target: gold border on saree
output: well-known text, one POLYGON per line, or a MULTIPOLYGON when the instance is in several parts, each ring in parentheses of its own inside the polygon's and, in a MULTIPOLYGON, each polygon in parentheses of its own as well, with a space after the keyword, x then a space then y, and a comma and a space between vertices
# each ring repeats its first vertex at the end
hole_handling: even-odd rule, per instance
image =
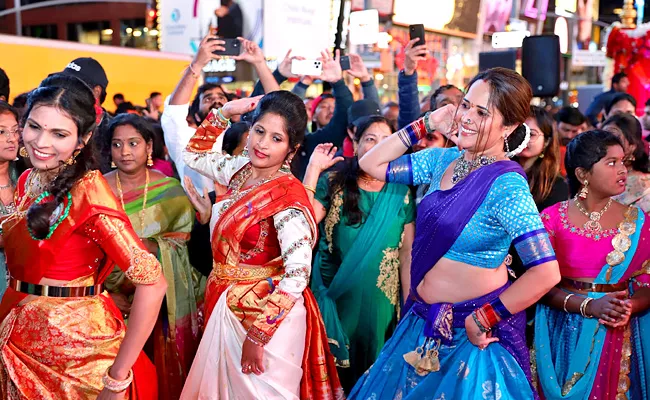
POLYGON ((213 265, 213 273, 220 279, 237 281, 256 280, 265 279, 280 274, 283 269, 282 265, 278 266, 260 267, 253 266, 249 267, 241 266, 233 266, 215 262, 213 265))

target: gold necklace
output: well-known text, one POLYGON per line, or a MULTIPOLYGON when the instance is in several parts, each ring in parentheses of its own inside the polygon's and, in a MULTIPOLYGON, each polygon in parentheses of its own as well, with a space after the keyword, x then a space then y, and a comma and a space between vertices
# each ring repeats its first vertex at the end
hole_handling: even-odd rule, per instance
MULTIPOLYGON (((142 209, 139 214, 140 219, 141 223, 141 230, 140 234, 144 236, 145 226, 145 211, 147 202, 147 198, 149 182, 149 170, 145 168, 145 183, 143 195, 143 205, 142 209)), ((125 211, 125 206, 120 178, 119 177, 119 172, 116 172, 116 185, 122 207, 125 211)))
POLYGON ((579 211, 585 215, 589 220, 584 224, 584 228, 590 231, 595 232, 599 232, 603 229, 599 221, 604 213, 606 212, 613 202, 611 197, 604 208, 599 212, 593 212, 589 213, 581 204, 576 196, 574 198, 574 202, 579 211))

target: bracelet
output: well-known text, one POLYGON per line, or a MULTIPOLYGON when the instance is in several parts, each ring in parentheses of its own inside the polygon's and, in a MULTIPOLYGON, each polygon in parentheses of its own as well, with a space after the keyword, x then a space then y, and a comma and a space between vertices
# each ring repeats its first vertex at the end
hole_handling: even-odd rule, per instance
POLYGON ((513 315, 505 306, 499 297, 498 297, 489 303, 492 307, 494 311, 499 318, 499 320, 504 320, 509 318, 513 315))
POLYGON ((256 345, 260 347, 264 347, 264 345, 256 340, 252 338, 249 336, 245 337, 251 342, 256 345))
POLYGON ((131 385, 133 378, 133 372, 131 368, 126 379, 124 380, 118 380, 113 378, 108 374, 112 366, 106 370, 106 371, 102 378, 102 381, 106 389, 114 393, 120 393, 124 391, 131 385))
POLYGON ((486 328, 480 321, 476 313, 476 311, 475 311, 471 314, 474 321, 478 327, 481 333, 486 333, 490 331, 490 329, 486 328))
POLYGON ((219 119, 222 124, 225 124, 230 125, 231 121, 223 115, 222 110, 223 109, 219 108, 216 113, 217 118, 219 119))
POLYGON ((426 112, 423 119, 424 119, 424 125, 427 133, 433 133, 435 130, 435 128, 430 125, 430 116, 432 113, 432 111, 427 111, 429 112, 426 112))
POLYGON ((397 132, 397 135, 398 137, 406 148, 409 149, 412 147, 412 143, 411 143, 410 139, 404 130, 401 130, 397 132))
POLYGON ((586 309, 588 305, 592 300, 593 302, 593 298, 586 297, 583 301, 580 306, 580 314, 585 318, 591 318, 594 316, 587 316, 586 313, 586 309))
POLYGON ((500 320, 499 316, 495 311, 493 307, 490 303, 486 303, 486 304, 482 306, 476 310, 478 316, 482 316, 488 324, 488 329, 498 324, 500 320))
POLYGON ((565 313, 569 313, 569 311, 567 309, 568 300, 573 296, 575 295, 573 294, 568 294, 565 298, 563 304, 563 311, 564 309, 565 313))
POLYGON ((193 78, 197 79, 199 78, 199 74, 196 73, 193 68, 191 62, 188 66, 189 69, 193 78))
POLYGON ((303 184, 304 188, 308 191, 312 192, 315 196, 316 192, 316 189, 313 187, 309 185, 303 184))

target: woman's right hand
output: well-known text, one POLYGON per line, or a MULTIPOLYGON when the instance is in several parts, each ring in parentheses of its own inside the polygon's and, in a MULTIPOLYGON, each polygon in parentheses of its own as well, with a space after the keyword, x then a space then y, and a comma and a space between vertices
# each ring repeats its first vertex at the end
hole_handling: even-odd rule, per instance
POLYGON ((340 156, 336 157, 337 148, 331 143, 324 143, 318 145, 313 152, 311 156, 309 161, 308 168, 312 168, 316 170, 320 173, 327 170, 337 163, 344 160, 344 157, 340 156))
POLYGON ((405 75, 409 76, 414 74, 417 69, 419 61, 425 61, 428 54, 427 44, 416 46, 414 45, 421 39, 417 38, 409 41, 404 50, 405 54, 404 65, 404 71, 405 75))
POLYGON ((439 132, 450 140, 456 144, 458 139, 457 133, 458 127, 456 111, 457 105, 450 104, 438 109, 429 114, 429 124, 435 131, 439 132))
POLYGON ((207 224, 210 220, 212 211, 212 205, 207 188, 204 188, 204 192, 202 196, 198 193, 190 178, 185 175, 184 180, 186 192, 190 201, 199 214, 199 222, 203 225, 207 224))
POLYGON ((627 301, 628 295, 627 291, 619 291, 621 292, 610 293, 598 299, 593 300, 587 305, 586 314, 598 319, 602 323, 608 325, 615 324, 621 320, 625 319, 631 308, 631 304, 627 301))
POLYGON ((245 98, 234 100, 227 103, 222 107, 221 112, 225 118, 229 119, 233 116, 242 115, 254 110, 261 99, 264 96, 262 95, 254 97, 245 98))
POLYGON ((491 332, 484 333, 480 330, 478 326, 474 320, 471 314, 466 317, 465 322, 466 333, 469 340, 472 344, 483 350, 490 344, 499 341, 499 339, 491 336, 491 332))

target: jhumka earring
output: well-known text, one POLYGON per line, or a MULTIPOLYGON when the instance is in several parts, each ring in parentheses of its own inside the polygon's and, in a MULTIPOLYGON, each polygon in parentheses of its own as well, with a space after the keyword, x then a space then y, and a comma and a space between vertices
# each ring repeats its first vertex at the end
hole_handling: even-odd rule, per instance
POLYGON ((578 197, 584 200, 587 198, 588 192, 588 182, 586 179, 583 183, 583 186, 580 191, 578 195, 578 197))
POLYGON ((111 168, 113 169, 117 168, 117 166, 114 161, 111 161, 111 168))
POLYGON ((249 153, 248 152, 248 145, 246 145, 243 150, 241 154, 241 156, 246 157, 248 157, 249 153))
POLYGON ((286 173, 290 173, 291 171, 291 163, 295 153, 290 153, 285 159, 280 170, 281 171, 286 173))
POLYGON ((24 158, 29 158, 29 155, 26 149, 26 147, 22 146, 19 151, 19 155, 24 158))
POLYGON ((152 157, 152 154, 150 153, 148 154, 147 163, 147 167, 152 167, 154 165, 152 157))
POLYGON ((71 156, 66 160, 64 162, 65 165, 70 166, 74 165, 76 162, 76 158, 80 152, 80 150, 75 150, 71 156))

